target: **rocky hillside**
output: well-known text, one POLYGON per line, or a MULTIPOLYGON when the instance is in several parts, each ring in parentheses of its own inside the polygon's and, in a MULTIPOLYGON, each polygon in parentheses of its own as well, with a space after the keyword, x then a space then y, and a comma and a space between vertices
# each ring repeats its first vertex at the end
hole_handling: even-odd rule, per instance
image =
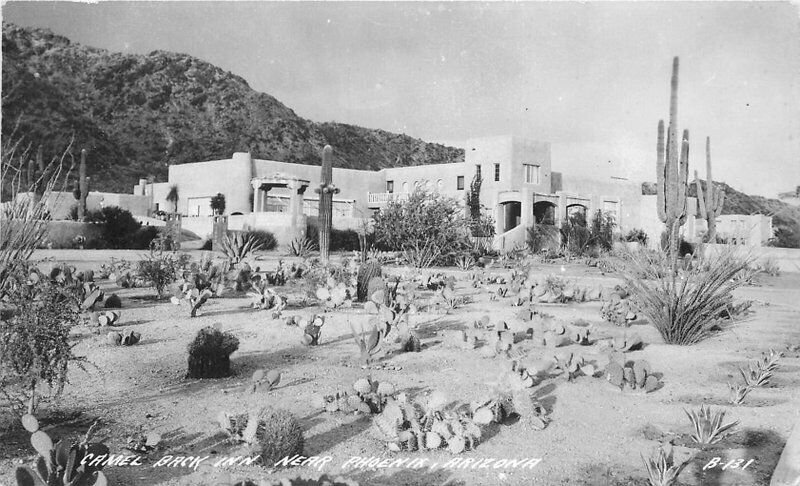
POLYGON ((165 180, 168 165, 230 157, 233 152, 249 150, 255 157, 307 164, 319 164, 321 148, 328 143, 335 148, 335 167, 378 169, 391 165, 415 165, 463 161, 463 150, 425 142, 408 136, 337 123, 316 123, 302 118, 271 96, 252 90, 244 79, 188 55, 159 51, 144 56, 121 54, 79 45, 46 30, 22 28, 4 22, 2 44, 2 135, 7 138, 15 131, 35 145, 42 144, 45 158, 61 153, 75 134, 74 154, 88 147, 93 190, 129 191, 140 177, 165 180))

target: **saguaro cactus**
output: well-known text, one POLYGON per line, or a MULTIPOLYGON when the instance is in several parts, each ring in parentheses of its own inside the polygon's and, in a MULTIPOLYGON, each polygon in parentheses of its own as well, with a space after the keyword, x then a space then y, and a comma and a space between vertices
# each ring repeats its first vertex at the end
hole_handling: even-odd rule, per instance
POLYGON ((81 160, 79 168, 79 185, 80 195, 78 205, 78 220, 81 221, 84 219, 86 211, 86 204, 88 193, 88 189, 89 181, 86 175, 86 162, 87 150, 82 148, 81 153, 81 160))
POLYGON ((333 150, 330 145, 326 145, 323 150, 322 157, 321 178, 320 187, 315 190, 319 195, 319 244, 321 260, 325 265, 329 260, 330 234, 332 223, 332 205, 333 195, 340 191, 332 183, 332 162, 333 150))
POLYGON ((657 207, 660 220, 665 223, 669 236, 669 252, 673 261, 677 260, 679 248, 678 241, 679 230, 686 220, 688 168, 689 136, 689 131, 684 129, 679 157, 678 151, 677 130, 677 97, 679 60, 676 56, 673 61, 673 66, 671 82, 670 115, 665 148, 664 139, 664 121, 660 119, 658 127, 657 156, 657 207))
POLYGON ((725 192, 720 189, 715 189, 712 175, 712 171, 710 151, 710 137, 706 138, 706 195, 704 196, 697 172, 695 170, 695 179, 697 190, 698 205, 700 210, 701 217, 707 221, 707 231, 705 241, 711 243, 715 243, 716 229, 716 218, 720 216, 724 202, 725 192))

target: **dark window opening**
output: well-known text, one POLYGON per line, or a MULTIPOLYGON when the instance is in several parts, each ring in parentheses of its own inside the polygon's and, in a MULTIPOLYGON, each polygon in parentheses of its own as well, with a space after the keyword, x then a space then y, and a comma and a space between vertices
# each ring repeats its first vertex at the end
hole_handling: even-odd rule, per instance
POLYGON ((464 190, 464 176, 457 176, 457 190, 464 190))
POLYGON ((494 167, 494 179, 496 182, 500 181, 500 164, 495 164, 494 167))
POLYGON ((477 178, 481 178, 481 165, 476 163, 475 172, 477 178))
POLYGON ((386 184, 386 189, 388 193, 393 193, 394 191, 394 182, 392 181, 387 181, 386 184))

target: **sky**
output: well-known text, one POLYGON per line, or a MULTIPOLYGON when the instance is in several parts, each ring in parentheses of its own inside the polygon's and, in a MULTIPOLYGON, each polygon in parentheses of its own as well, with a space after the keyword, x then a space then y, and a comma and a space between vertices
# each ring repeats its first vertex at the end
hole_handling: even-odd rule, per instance
POLYGON ((2 19, 24 26, 45 27, 78 43, 119 52, 145 54, 157 49, 191 54, 244 78, 253 89, 272 95, 301 116, 316 121, 336 121, 411 135, 426 140, 462 146, 467 138, 508 134, 552 143, 552 170, 564 172, 600 172, 636 180, 654 180, 657 121, 668 118, 670 72, 674 55, 680 58, 678 128, 690 130, 690 169, 705 178, 705 138, 710 136, 714 178, 749 193, 772 197, 800 185, 800 6, 786 2, 408 2, 345 3, 341 2, 102 2, 92 4, 63 2, 10 2, 2 4, 2 19))

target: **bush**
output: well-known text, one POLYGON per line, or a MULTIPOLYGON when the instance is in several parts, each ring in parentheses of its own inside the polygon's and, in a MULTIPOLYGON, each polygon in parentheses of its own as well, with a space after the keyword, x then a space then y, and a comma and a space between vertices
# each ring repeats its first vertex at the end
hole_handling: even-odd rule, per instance
POLYGON ((535 224, 527 228, 527 245, 533 252, 537 253, 546 249, 559 249, 559 231, 555 226, 542 224, 535 224))
POLYGON ((668 344, 689 345, 699 342, 708 337, 714 329, 718 327, 726 314, 730 315, 733 304, 733 291, 747 282, 747 275, 755 271, 750 269, 751 259, 738 257, 732 247, 716 256, 702 256, 686 268, 678 267, 674 269, 667 254, 656 252, 631 252, 626 259, 626 267, 621 274, 630 292, 632 301, 641 313, 650 320, 668 344))
POLYGON ((251 237, 256 239, 262 245, 259 250, 271 250, 275 249, 277 245, 277 241, 273 234, 269 231, 257 230, 252 230, 250 231, 246 231, 243 236, 246 238, 251 237))
POLYGON ((250 253, 264 248, 264 243, 255 233, 230 232, 222 239, 219 250, 235 265, 243 261, 250 253))
MULTIPOLYGON (((68 362, 75 360, 69 340, 70 328, 81 323, 81 319, 76 305, 68 305, 77 301, 68 288, 58 285, 41 276, 38 282, 30 286, 21 284, 8 292, 6 303, 11 314, 0 319, 0 392, 11 402, 11 406, 19 412, 26 408, 28 413, 33 413, 36 407, 37 397, 42 391, 40 385, 47 385, 48 390, 57 396, 61 393, 67 380, 68 362)), ((28 272, 19 267, 16 271, 24 271, 27 277, 28 272)))
POLYGON ((188 347, 188 370, 187 377, 192 378, 217 378, 230 376, 230 355, 239 348, 239 340, 230 332, 223 332, 210 326, 200 330, 194 340, 188 347))
POLYGON ((155 240, 159 237, 159 229, 154 226, 143 226, 134 233, 129 249, 148 249, 152 241, 155 240))
MULTIPOLYGON (((343 230, 332 228, 330 236, 330 251, 359 251, 361 247, 359 239, 359 232, 350 229, 343 230)), ((310 223, 307 227, 306 237, 315 242, 319 242, 319 229, 317 225, 310 223)))
POLYGON ((636 242, 646 247, 649 240, 648 236, 644 230, 638 228, 634 228, 627 233, 624 238, 626 242, 636 242))
MULTIPOLYGON (((695 245, 686 241, 681 235, 679 242, 679 258, 687 255, 693 255, 695 251, 695 245)), ((669 243, 669 233, 666 231, 662 232, 660 241, 661 243, 661 248, 663 252, 668 253, 670 244, 669 243)))
POLYGON ((98 242, 98 247, 102 244, 105 248, 114 249, 140 249, 147 248, 147 245, 131 248, 131 247, 144 239, 148 235, 144 234, 137 238, 137 232, 141 229, 141 224, 135 219, 130 211, 125 210, 115 206, 109 206, 97 211, 89 211, 86 216, 85 220, 89 222, 101 224, 103 229, 102 232, 102 242, 98 242))
POLYGON ((403 251, 414 266, 445 265, 451 255, 470 249, 469 232, 463 210, 458 201, 423 189, 416 189, 406 201, 392 201, 375 216, 375 233, 376 241, 391 251, 403 251))
POLYGON ((160 299, 165 288, 176 280, 181 275, 182 271, 188 264, 190 258, 188 254, 183 254, 152 252, 144 259, 138 262, 138 274, 156 290, 160 299))

